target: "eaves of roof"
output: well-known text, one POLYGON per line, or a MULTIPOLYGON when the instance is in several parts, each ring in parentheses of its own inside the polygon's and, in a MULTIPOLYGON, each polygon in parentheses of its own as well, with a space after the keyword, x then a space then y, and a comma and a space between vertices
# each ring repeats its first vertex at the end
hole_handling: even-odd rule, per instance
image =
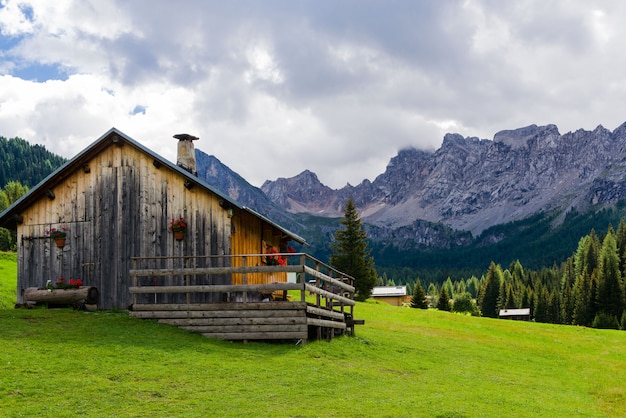
POLYGON ((248 212, 260 218, 301 244, 307 243, 303 238, 291 232, 251 209, 244 206, 191 173, 166 159, 113 127, 99 138, 40 182, 0 214, 0 226, 11 229, 16 229, 16 215, 42 197, 46 192, 66 179, 83 166, 94 156, 113 144, 122 145, 128 144, 140 150, 151 157, 157 162, 177 172, 188 181, 216 195, 231 206, 248 212))

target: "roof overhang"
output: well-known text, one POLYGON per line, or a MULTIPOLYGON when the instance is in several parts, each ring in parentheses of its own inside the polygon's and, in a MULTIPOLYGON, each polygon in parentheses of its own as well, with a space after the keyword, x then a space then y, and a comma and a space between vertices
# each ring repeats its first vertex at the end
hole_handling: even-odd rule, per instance
POLYGON ((70 160, 56 170, 31 189, 24 195, 0 214, 0 226, 10 229, 15 230, 21 218, 20 213, 40 199, 50 193, 53 188, 71 176, 77 170, 88 170, 89 168, 87 164, 90 160, 105 149, 111 146, 132 146, 154 158, 155 165, 166 166, 170 169, 177 172, 185 178, 185 182, 191 186, 198 186, 216 195, 225 202, 228 207, 246 211, 260 218, 265 222, 278 229, 290 239, 302 244, 307 244, 303 238, 291 232, 251 209, 242 205, 219 190, 210 185, 205 181, 173 163, 113 127, 70 160))

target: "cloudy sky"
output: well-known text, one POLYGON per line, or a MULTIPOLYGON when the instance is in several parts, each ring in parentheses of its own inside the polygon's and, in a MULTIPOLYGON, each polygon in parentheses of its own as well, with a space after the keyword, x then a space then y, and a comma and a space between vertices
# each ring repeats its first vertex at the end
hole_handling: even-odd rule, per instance
POLYGON ((71 158, 113 126, 170 160, 175 160, 176 141, 171 135, 186 132, 200 137, 196 147, 216 157, 258 187, 266 180, 293 176, 308 168, 316 173, 323 183, 334 188, 377 177, 400 148, 438 149, 446 132, 491 139, 497 131, 535 124, 557 124, 561 133, 581 129, 592 130, 600 123, 611 131, 626 121, 626 2, 620 0, 524 1, 476 0, 231 1, 101 0, 0 0, 0 137, 20 137, 71 158))

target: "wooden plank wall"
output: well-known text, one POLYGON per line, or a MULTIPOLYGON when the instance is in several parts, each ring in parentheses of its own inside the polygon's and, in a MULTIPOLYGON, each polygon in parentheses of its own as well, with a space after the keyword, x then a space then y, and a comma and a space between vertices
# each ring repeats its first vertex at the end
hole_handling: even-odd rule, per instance
MULTIPOLYGON (((234 255, 252 254, 257 256, 246 257, 246 266, 261 266, 266 265, 265 259, 262 255, 267 250, 263 247, 265 243, 271 245, 279 252, 281 245, 281 236, 278 230, 272 227, 261 219, 247 212, 241 211, 237 211, 232 221, 232 250, 234 255)), ((287 278, 286 273, 274 273, 266 274, 247 274, 245 278, 246 284, 268 284, 274 282, 286 282, 287 278)), ((243 278, 241 274, 234 274, 232 278, 233 284, 243 284, 243 278)), ((242 265, 242 259, 239 257, 233 257, 232 265, 238 267, 242 265)))
MULTIPOLYGON (((221 207, 219 197, 199 187, 188 189, 184 186, 184 177, 166 166, 156 167, 149 155, 127 143, 122 146, 112 144, 88 161, 89 170, 78 169, 53 189, 55 199, 50 199, 44 196, 22 213, 24 222, 18 226, 18 301, 22 301, 21 291, 29 287, 43 287, 48 279, 54 281, 61 277, 82 279, 85 285, 98 287, 100 293, 99 308, 125 308, 131 303, 129 271, 132 267, 131 256, 164 256, 223 255, 231 253, 231 221, 226 210, 221 207), (176 241, 168 230, 170 219, 183 216, 189 226, 184 241, 176 241), (46 236, 45 231, 53 227, 59 228, 68 227, 66 246, 61 250, 46 236)), ((189 284, 230 284, 230 276, 197 276, 179 280, 190 280, 189 284)), ((174 302, 185 295, 161 295, 159 297, 172 299, 158 302, 174 302)), ((209 263, 226 263, 227 257, 209 263)), ((168 278, 172 282, 158 284, 175 284, 176 278, 168 278)), ((153 267, 162 268, 173 266, 160 264, 153 267)), ((205 294, 197 297, 210 298, 215 295, 205 294)), ((197 302, 212 302, 204 299, 197 302)))

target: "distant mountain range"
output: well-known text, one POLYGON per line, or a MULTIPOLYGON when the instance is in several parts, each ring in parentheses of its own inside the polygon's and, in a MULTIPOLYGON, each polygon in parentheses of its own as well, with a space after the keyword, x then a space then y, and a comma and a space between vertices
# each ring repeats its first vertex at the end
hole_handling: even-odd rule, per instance
POLYGON ((445 248, 468 245, 477 241, 496 243, 504 238, 502 234, 486 237, 492 227, 529 218, 538 214, 550 214, 552 226, 558 226, 569 212, 585 213, 613 206, 626 198, 626 122, 612 132, 601 126, 592 131, 579 130, 561 135, 555 125, 539 126, 533 125, 518 129, 501 131, 490 140, 451 134, 445 135, 442 146, 434 152, 412 149, 404 149, 391 159, 385 171, 372 182, 365 180, 357 186, 349 186, 336 190, 323 185, 312 171, 306 170, 295 177, 266 181, 259 190, 213 158, 197 150, 199 175, 240 202, 293 229, 307 239, 307 233, 323 234, 326 240, 332 228, 328 222, 319 219, 342 217, 345 200, 352 196, 374 243, 395 241, 395 245, 406 248, 430 247, 445 248))
POLYGON ((565 213, 572 208, 584 211, 594 206, 612 205, 626 197, 626 123, 612 132, 600 126, 592 131, 581 130, 561 135, 555 125, 539 126, 533 125, 520 129, 497 132, 492 141, 466 137, 456 134, 447 134, 440 149, 434 152, 407 149, 399 152, 389 163, 385 172, 377 177, 373 182, 365 181, 356 187, 348 186, 338 190, 333 190, 321 184, 313 173, 306 171, 292 178, 266 182, 261 189, 278 206, 292 213, 304 212, 324 216, 341 216, 341 208, 347 197, 353 196, 364 221, 377 226, 394 229, 407 226, 419 220, 443 224, 455 230, 469 231, 475 236, 492 226, 526 218, 538 212, 558 209, 565 213))

